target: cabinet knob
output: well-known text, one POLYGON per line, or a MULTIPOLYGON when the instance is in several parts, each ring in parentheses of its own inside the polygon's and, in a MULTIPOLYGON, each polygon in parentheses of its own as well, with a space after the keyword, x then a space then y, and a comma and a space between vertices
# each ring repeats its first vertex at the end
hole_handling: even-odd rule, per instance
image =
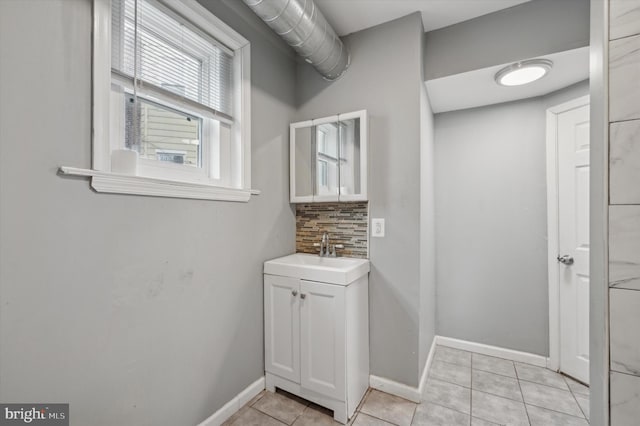
POLYGON ((300 297, 301 299, 305 299, 306 298, 306 294, 302 293, 301 292, 300 297))
POLYGON ((296 290, 292 290, 291 294, 295 297, 296 295, 297 297, 298 292, 296 290))

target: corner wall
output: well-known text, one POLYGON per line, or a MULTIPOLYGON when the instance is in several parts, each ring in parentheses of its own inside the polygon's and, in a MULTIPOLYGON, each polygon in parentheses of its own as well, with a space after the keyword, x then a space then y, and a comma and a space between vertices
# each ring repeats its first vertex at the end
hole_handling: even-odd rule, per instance
MULTIPOLYGON (((434 117, 425 84, 421 84, 420 93, 420 212, 420 321, 419 360, 420 376, 422 376, 436 332, 436 281, 437 277, 436 264, 436 219, 435 196, 435 126, 434 117)), ((425 37, 422 38, 424 44, 425 37)))
POLYGON ((425 79, 429 80, 469 71, 588 46, 589 42, 589 20, 590 12, 588 0, 536 0, 530 1, 427 33, 424 54, 425 79))
POLYGON ((288 202, 288 125, 294 114, 295 63, 286 44, 274 45, 265 25, 243 5, 231 9, 226 2, 209 0, 201 2, 252 42, 252 183, 263 192, 248 203, 235 203, 93 193, 87 180, 57 177, 58 166, 91 167, 91 0, 0 0, 0 241, 0 400, 4 402, 70 402, 71 426, 154 425, 196 425, 264 374, 262 262, 294 251, 294 213, 288 202))
POLYGON ((584 82, 543 97, 435 115, 436 160, 437 282, 437 331, 439 335, 548 356, 548 312, 546 176, 546 108, 588 94, 588 84, 584 82))

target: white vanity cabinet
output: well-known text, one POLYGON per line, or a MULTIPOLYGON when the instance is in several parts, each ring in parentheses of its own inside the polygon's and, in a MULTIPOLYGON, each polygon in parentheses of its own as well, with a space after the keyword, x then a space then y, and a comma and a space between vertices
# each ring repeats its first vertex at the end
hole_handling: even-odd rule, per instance
POLYGON ((265 324, 265 365, 267 390, 273 391, 279 388, 333 410, 335 420, 345 424, 353 414, 369 385, 368 279, 366 274, 346 285, 312 281, 299 278, 264 274, 265 324))

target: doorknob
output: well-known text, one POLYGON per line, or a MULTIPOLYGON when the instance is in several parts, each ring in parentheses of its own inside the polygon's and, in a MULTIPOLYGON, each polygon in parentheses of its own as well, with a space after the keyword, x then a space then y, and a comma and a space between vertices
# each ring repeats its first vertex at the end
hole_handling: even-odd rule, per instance
POLYGON ((298 292, 296 290, 292 290, 292 293, 291 291, 293 297, 297 296, 298 292))
POLYGON ((565 265, 569 266, 573 264, 574 262, 574 258, 569 255, 564 255, 562 256, 558 255, 557 260, 565 265))

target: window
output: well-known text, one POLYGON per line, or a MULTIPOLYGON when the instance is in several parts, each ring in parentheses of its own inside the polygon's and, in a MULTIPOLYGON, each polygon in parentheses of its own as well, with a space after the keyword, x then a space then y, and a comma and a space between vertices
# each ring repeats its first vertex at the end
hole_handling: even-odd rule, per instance
MULTIPOLYGON (((94 0, 94 140, 93 175, 92 184, 98 191, 136 193, 151 195, 247 201, 251 192, 250 185, 250 115, 249 44, 244 38, 220 21, 194 0, 94 0), (112 175, 112 152, 128 150, 137 152, 137 176, 112 175)), ((122 156, 113 156, 114 161, 122 156)))

